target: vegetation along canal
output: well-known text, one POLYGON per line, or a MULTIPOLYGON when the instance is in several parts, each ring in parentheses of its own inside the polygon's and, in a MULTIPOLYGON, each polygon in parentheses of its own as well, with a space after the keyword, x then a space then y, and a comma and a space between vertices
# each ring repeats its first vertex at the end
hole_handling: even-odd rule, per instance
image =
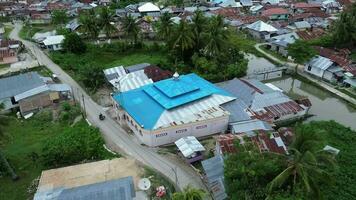
MULTIPOLYGON (((329 92, 297 78, 289 76, 285 76, 279 79, 274 79, 267 81, 275 85, 285 91, 290 97, 295 98, 302 96, 307 96, 310 100, 312 102, 312 106, 309 112, 312 116, 305 121, 320 120, 334 120, 346 126, 356 130, 356 109, 343 100, 333 95, 329 92)), ((259 70, 270 69, 276 67, 276 66, 264 58, 258 57, 249 53, 246 57, 249 61, 248 66, 248 74, 259 70)))

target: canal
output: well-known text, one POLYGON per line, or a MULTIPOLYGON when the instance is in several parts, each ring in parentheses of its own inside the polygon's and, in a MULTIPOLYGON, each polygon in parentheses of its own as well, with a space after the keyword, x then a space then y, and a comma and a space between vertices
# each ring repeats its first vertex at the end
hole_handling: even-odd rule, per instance
MULTIPOLYGON (((282 78, 265 81, 275 85, 283 90, 292 98, 296 98, 302 96, 307 96, 310 100, 312 104, 309 114, 314 115, 305 121, 318 120, 334 120, 346 126, 356 130, 356 109, 343 100, 333 95, 329 92, 313 85, 302 81, 296 78, 289 76, 285 76, 282 78)), ((276 66, 264 58, 260 58, 250 54, 245 57, 249 60, 248 69, 248 73, 252 73, 259 70, 276 67, 276 66)))

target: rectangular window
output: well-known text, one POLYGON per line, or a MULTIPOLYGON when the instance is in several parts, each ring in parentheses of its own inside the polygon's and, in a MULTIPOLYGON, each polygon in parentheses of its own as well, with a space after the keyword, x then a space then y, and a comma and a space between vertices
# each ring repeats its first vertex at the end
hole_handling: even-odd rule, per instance
POLYGON ((187 129, 180 129, 182 130, 177 130, 176 133, 182 133, 187 132, 187 129))
POLYGON ((201 126, 197 126, 196 129, 202 129, 207 128, 207 125, 199 125, 201 126))
POLYGON ((156 138, 164 136, 167 136, 167 133, 159 133, 161 134, 158 134, 157 133, 156 138))

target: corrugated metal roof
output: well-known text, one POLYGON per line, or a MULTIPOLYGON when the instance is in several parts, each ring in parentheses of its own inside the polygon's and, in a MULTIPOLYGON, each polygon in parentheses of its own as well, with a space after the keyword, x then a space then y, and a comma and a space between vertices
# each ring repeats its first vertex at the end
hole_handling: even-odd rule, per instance
POLYGON ((208 184, 210 189, 213 194, 213 198, 216 200, 222 200, 227 199, 227 195, 225 191, 224 182, 224 161, 221 155, 218 155, 206 160, 205 160, 201 162, 207 178, 208 180, 208 184))
POLYGON ((30 90, 28 90, 15 96, 14 97, 16 101, 17 101, 33 96, 44 92, 51 91, 63 92, 64 91, 70 91, 71 89, 69 85, 63 84, 51 84, 47 85, 44 85, 34 88, 30 90))
POLYGON ((127 74, 123 66, 119 66, 115 67, 103 70, 104 72, 104 74, 109 82, 110 82, 110 84, 113 79, 117 79, 121 77, 126 74, 127 74))
POLYGON ((47 45, 52 45, 61 44, 65 38, 63 35, 55 35, 53 36, 49 36, 44 40, 43 41, 44 45, 49 46, 47 45))
POLYGON ((175 142, 175 143, 178 148, 186 158, 190 157, 191 156, 195 153, 198 152, 205 151, 205 148, 200 143, 194 136, 188 136, 186 137, 180 138, 180 139, 175 142))
POLYGON ((142 63, 138 64, 129 66, 126 67, 126 70, 131 73, 132 72, 145 69, 147 67, 151 65, 152 64, 146 63, 142 63))
POLYGON ((260 20, 258 21, 257 21, 253 23, 248 25, 247 28, 250 29, 251 29, 258 32, 277 32, 278 30, 274 27, 260 20))
POLYGON ((132 176, 93 184, 66 189, 67 188, 54 188, 54 189, 42 192, 37 192, 33 200, 55 200, 53 199, 60 200, 132 200, 135 195, 135 191, 134 186, 133 179, 132 176))
POLYGON ((318 68, 322 70, 325 70, 330 67, 333 63, 331 60, 325 57, 321 56, 318 56, 314 58, 308 63, 313 67, 318 68))
POLYGON ((243 133, 252 131, 257 130, 273 130, 273 129, 270 124, 267 123, 267 122, 256 119, 253 120, 243 121, 232 124, 232 129, 233 133, 243 133))
MULTIPOLYGON (((146 129, 155 129, 164 126, 168 126, 172 123, 181 123, 192 122, 189 120, 203 119, 202 115, 211 117, 224 115, 227 113, 220 109, 219 105, 235 99, 232 95, 194 74, 188 74, 180 77, 179 79, 188 80, 183 82, 187 84, 192 84, 198 87, 200 89, 177 96, 171 98, 166 95, 155 87, 155 83, 146 85, 136 89, 114 95, 114 99, 134 118, 136 122, 143 126, 146 129), (155 95, 159 93, 159 97, 155 95), (204 94, 204 96, 198 93, 204 94)), ((173 83, 177 80, 170 79, 170 83, 173 83)))
POLYGON ((229 119, 229 123, 235 122, 248 120, 251 119, 249 115, 246 111, 247 107, 248 107, 242 100, 236 99, 236 100, 223 104, 222 106, 225 110, 229 111, 230 115, 229 119))
POLYGON ((44 82, 36 72, 31 72, 14 76, 13 76, 0 79, 0 99, 12 97, 29 90, 45 85, 45 83, 44 82))

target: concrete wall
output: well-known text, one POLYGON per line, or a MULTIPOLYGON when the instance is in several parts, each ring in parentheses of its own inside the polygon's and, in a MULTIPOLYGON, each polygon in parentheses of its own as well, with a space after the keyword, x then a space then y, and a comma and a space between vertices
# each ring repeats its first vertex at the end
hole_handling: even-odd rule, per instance
POLYGON ((117 109, 117 105, 115 106, 116 112, 117 121, 122 125, 129 127, 140 141, 144 144, 150 146, 158 146, 172 143, 181 138, 181 137, 190 136, 200 137, 214 134, 226 131, 228 125, 229 115, 192 123, 183 124, 155 130, 149 130, 141 128, 130 115, 123 110, 117 109))

